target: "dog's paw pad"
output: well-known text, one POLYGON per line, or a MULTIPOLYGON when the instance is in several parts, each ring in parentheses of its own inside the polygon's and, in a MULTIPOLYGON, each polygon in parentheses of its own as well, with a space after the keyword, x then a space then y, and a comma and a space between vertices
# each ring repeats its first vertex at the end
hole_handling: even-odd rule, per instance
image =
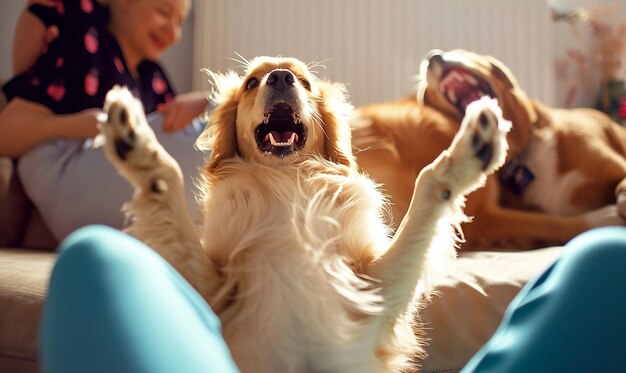
POLYGON ((130 131, 127 137, 121 137, 114 140, 115 151, 118 157, 122 160, 126 160, 128 154, 134 149, 135 143, 135 137, 134 132, 130 131))
POLYGON ((482 171, 486 171, 500 166, 504 158, 506 150, 506 134, 510 128, 510 123, 503 118, 499 107, 495 99, 484 98, 470 104, 467 109, 464 121, 464 129, 471 138, 471 147, 473 154, 480 162, 482 171))
POLYGON ((156 193, 157 194, 162 193, 168 191, 169 188, 167 183, 165 180, 157 178, 158 179, 153 179, 150 184, 150 189, 152 193, 156 193))
POLYGON ((139 100, 133 96, 128 89, 116 86, 107 93, 104 106, 105 118, 101 123, 101 128, 106 141, 109 145, 112 154, 114 154, 123 161, 128 159, 130 153, 137 149, 139 144, 137 132, 143 113, 143 108, 139 100))
POLYGON ((122 108, 119 112, 119 114, 118 123, 123 126, 127 125, 129 117, 128 110, 127 108, 122 108))
POLYGON ((486 170, 491 163, 494 155, 494 146, 492 136, 495 127, 497 131, 497 119, 493 113, 487 109, 483 109, 478 115, 476 121, 477 123, 473 126, 472 147, 475 155, 482 163, 482 170, 486 170))
POLYGON ((460 129, 442 160, 435 165, 438 181, 446 183, 452 191, 452 195, 466 194, 481 186, 484 182, 487 175, 493 172, 504 163, 507 149, 506 135, 510 128, 510 122, 506 121, 502 116, 501 110, 495 99, 485 97, 472 103, 468 106, 460 129))

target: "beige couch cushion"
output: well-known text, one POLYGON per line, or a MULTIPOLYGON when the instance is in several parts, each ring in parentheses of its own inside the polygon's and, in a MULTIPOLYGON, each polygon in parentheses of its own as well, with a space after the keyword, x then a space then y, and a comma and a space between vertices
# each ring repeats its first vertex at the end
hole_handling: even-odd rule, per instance
POLYGON ((439 295, 433 297, 432 302, 423 312, 422 321, 426 323, 427 335, 430 340, 427 349, 428 357, 422 364, 422 372, 458 372, 492 335, 500 323, 503 314, 510 302, 526 283, 541 273, 558 258, 562 251, 562 246, 542 249, 523 252, 480 252, 464 253, 453 264, 450 272, 436 281, 435 288, 439 295))
MULTIPOLYGON (((422 373, 457 372, 491 335, 499 324, 504 311, 510 301, 527 281, 541 272, 560 255, 562 248, 549 248, 534 251, 509 253, 481 252, 463 254, 452 266, 451 272, 436 281, 435 288, 439 293, 424 311, 422 320, 426 325, 427 336, 430 340, 427 349, 429 356, 422 364, 422 373)), ((28 250, 0 249, 0 372, 36 372, 38 368, 37 359, 37 330, 50 272, 56 257, 54 253, 28 250)))
POLYGON ((0 249, 0 372, 38 372, 37 355, 37 332, 43 301, 46 295, 48 280, 56 255, 55 253, 18 249, 0 249))

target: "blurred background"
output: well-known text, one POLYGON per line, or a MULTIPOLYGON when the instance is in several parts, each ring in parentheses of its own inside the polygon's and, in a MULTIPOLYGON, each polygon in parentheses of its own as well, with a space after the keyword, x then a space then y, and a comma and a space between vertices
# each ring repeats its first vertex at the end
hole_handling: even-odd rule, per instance
MULTIPOLYGON (((242 61, 260 55, 279 55, 296 57, 308 63, 318 63, 316 70, 321 77, 346 83, 353 103, 357 105, 393 99, 409 94, 413 89, 421 60, 429 50, 462 48, 496 57, 510 68, 528 95, 555 107, 595 106, 601 86, 617 81, 622 88, 625 74, 622 64, 626 39, 626 0, 315 0, 193 0, 192 12, 184 27, 182 41, 167 52, 162 59, 178 92, 209 88, 206 75, 199 70, 205 67, 215 71, 242 70, 242 61)), ((26 1, 0 2, 0 79, 7 80, 11 75, 10 54, 16 20, 26 1)))

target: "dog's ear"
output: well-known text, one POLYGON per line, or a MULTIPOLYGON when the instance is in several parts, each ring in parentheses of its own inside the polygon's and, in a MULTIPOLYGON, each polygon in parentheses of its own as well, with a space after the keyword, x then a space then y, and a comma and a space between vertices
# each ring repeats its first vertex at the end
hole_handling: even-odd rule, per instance
POLYGON ((512 89, 518 89, 519 85, 516 79, 513 74, 507 66, 503 63, 495 58, 490 56, 484 56, 487 60, 491 67, 491 74, 506 85, 507 88, 512 89))
POLYGON ((505 119, 512 121, 513 125, 518 127, 522 126, 524 131, 528 131, 537 119, 537 115, 532 104, 525 93, 518 84, 517 80, 511 71, 505 64, 493 57, 489 56, 484 56, 490 66, 490 71, 492 75, 500 84, 496 88, 500 105, 505 113, 505 119), (498 90, 503 89, 508 90, 508 94, 501 94, 498 90))
POLYGON ((196 142, 196 146, 200 149, 211 151, 210 159, 207 167, 208 171, 213 171, 223 160, 237 156, 237 145, 236 124, 238 103, 237 98, 237 94, 243 79, 234 72, 230 71, 225 74, 220 74, 205 70, 210 77, 214 86, 214 90, 211 98, 215 106, 209 117, 209 122, 206 128, 196 142))
POLYGON ((344 85, 337 83, 332 83, 320 80, 319 85, 321 99, 318 106, 324 128, 325 138, 324 150, 326 158, 336 163, 344 165, 352 169, 356 169, 356 163, 352 152, 351 137, 351 132, 349 124, 349 119, 353 112, 353 107, 347 100, 347 93, 344 85))
POLYGON ((496 59, 488 56, 487 59, 491 66, 492 79, 496 79, 499 83, 497 88, 493 85, 498 97, 498 104, 502 109, 504 118, 512 122, 512 129, 507 137, 509 144, 509 157, 516 155, 525 148, 530 138, 531 130, 538 120, 537 112, 534 105, 521 88, 513 74, 503 63, 496 59))

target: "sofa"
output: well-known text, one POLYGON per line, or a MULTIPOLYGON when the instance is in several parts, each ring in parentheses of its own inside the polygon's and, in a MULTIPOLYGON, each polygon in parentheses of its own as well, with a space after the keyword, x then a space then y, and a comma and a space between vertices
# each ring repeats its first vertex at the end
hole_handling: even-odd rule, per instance
MULTIPOLYGON (((561 252, 561 246, 523 252, 502 252, 488 251, 461 253, 448 272, 434 281, 435 294, 427 307, 423 311, 421 320, 426 330, 428 358, 422 362, 422 372, 457 372, 463 365, 495 331, 509 302, 524 284, 555 260, 561 252)), ((37 330, 43 303, 45 299, 48 279, 56 257, 55 248, 57 244, 52 237, 41 217, 24 193, 15 172, 14 161, 0 157, 0 372, 39 372, 37 349, 37 330)))
POLYGON ((12 159, 0 158, 0 372, 38 372, 36 350, 36 336, 39 317, 46 292, 48 278, 56 256, 54 250, 56 243, 37 212, 24 193, 15 175, 12 159))
MULTIPOLYGON (((458 372, 467 361, 488 339, 496 329, 509 302, 524 284, 557 259, 561 251, 561 246, 523 252, 506 252, 486 251, 461 253, 448 272, 433 281, 434 295, 420 316, 426 332, 428 357, 422 362, 422 372, 458 372)), ((56 258, 55 249, 57 245, 41 216, 25 194, 15 170, 15 161, 0 157, 0 372, 23 373, 38 372, 37 333, 42 309, 46 295, 48 280, 56 258)))

